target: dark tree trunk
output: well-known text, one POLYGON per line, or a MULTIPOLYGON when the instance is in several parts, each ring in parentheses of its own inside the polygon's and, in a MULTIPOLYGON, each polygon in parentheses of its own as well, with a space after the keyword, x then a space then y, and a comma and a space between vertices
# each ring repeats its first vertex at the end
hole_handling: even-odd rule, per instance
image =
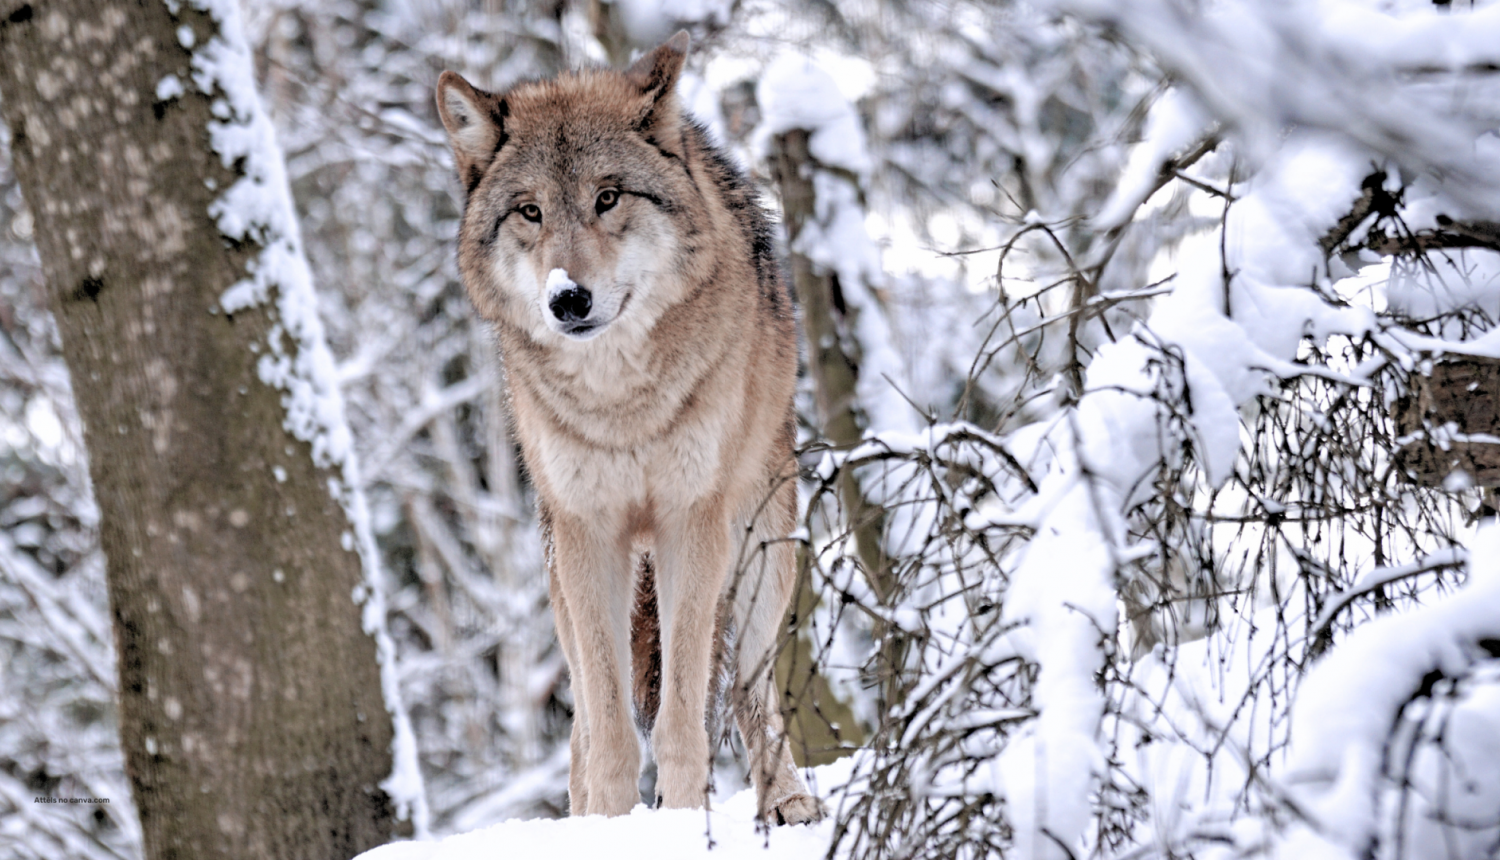
MULTIPOLYGON (((806 255, 793 251, 790 256, 792 279, 808 349, 809 370, 813 378, 823 434, 833 445, 848 450, 863 439, 863 422, 855 395, 861 357, 848 348, 857 346, 850 335, 853 327, 852 309, 843 304, 835 274, 821 271, 806 255)), ((849 746, 862 742, 860 728, 847 705, 836 700, 825 678, 815 672, 816 661, 804 636, 782 654, 777 667, 787 692, 788 730, 794 740, 793 749, 809 764, 819 764, 839 758, 849 746), (821 702, 817 710, 807 706, 809 696, 821 702), (836 723, 841 727, 835 732, 829 724, 836 723)), ((772 168, 781 202, 788 247, 793 248, 806 225, 816 216, 816 200, 813 173, 818 168, 809 150, 809 132, 793 129, 773 139, 772 168)), ((870 586, 881 601, 888 600, 894 591, 881 539, 884 528, 883 510, 866 502, 853 469, 843 469, 837 479, 846 520, 854 535, 857 555, 870 586)), ((800 623, 805 623, 818 602, 807 575, 801 576, 793 610, 800 623)), ((895 668, 888 668, 882 686, 888 697, 895 688, 895 668)), ((886 649, 886 665, 898 666, 899 651, 886 649)))
POLYGON ((315 466, 309 446, 284 430, 283 393, 259 380, 256 363, 278 321, 270 303, 229 315, 216 311, 224 290, 244 278, 258 245, 228 241, 208 214, 211 202, 238 178, 210 147, 211 100, 192 84, 188 44, 205 45, 216 33, 217 22, 184 3, 176 16, 160 1, 62 0, 28 3, 0 0, 0 111, 11 132, 15 171, 35 221, 35 235, 85 431, 101 526, 119 663, 122 743, 149 858, 339 858, 388 841, 398 824, 380 781, 392 771, 392 722, 382 696, 375 642, 363 630, 354 594, 364 581, 359 556, 344 547, 352 524, 328 488, 335 471, 315 466), (159 83, 170 74, 187 84, 182 96, 159 99, 159 83))
MULTIPOLYGON (((793 281, 808 345, 809 368, 813 377, 824 435, 837 447, 850 449, 863 439, 863 423, 855 396, 861 356, 851 353, 854 310, 843 305, 835 273, 821 272, 806 255, 793 251, 790 258, 793 281)), ((812 176, 816 165, 809 151, 809 132, 796 129, 773 138, 773 169, 782 204, 788 247, 794 248, 804 226, 815 217, 816 201, 812 176)), ((852 470, 845 470, 840 475, 840 492, 849 524, 854 532, 857 551, 871 587, 883 602, 894 591, 882 546, 883 512, 866 502, 852 470)))

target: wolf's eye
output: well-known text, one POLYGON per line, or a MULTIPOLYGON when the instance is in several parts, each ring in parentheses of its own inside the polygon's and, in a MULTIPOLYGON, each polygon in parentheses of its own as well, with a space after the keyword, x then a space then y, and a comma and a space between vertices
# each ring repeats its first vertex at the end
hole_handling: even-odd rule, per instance
POLYGON ((526 220, 539 224, 542 219, 542 213, 539 207, 534 204, 526 204, 520 207, 520 212, 526 220))
POLYGON ((601 214, 613 208, 619 202, 619 192, 615 189, 605 189, 599 193, 596 199, 596 214, 601 214))

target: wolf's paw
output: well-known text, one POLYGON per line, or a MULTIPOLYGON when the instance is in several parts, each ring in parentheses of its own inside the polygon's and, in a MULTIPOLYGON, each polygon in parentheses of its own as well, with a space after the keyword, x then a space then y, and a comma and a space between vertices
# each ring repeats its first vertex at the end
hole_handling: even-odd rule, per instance
POLYGON ((809 795, 798 793, 785 798, 777 803, 768 811, 767 819, 779 825, 814 823, 822 819, 825 813, 821 801, 809 795))

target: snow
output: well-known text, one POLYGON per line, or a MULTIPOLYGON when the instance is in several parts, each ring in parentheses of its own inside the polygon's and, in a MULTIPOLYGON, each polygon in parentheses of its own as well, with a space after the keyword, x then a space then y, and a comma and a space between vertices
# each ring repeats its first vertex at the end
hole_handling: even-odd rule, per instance
MULTIPOLYGON (((1479 648, 1481 640, 1500 639, 1500 523, 1492 520, 1482 526, 1471 542, 1468 581, 1463 589, 1425 606, 1379 618, 1357 628, 1305 677, 1292 712, 1292 741, 1283 782, 1309 818, 1287 837, 1289 847, 1332 836, 1356 858, 1375 840, 1379 825, 1377 795, 1372 790, 1387 767, 1388 736, 1405 703, 1415 695, 1429 672, 1437 671, 1450 678, 1460 677, 1485 654, 1479 648)), ((1500 802, 1500 792, 1491 779, 1487 794, 1492 804, 1500 802)), ((1493 721, 1480 735, 1496 730, 1493 721)))
POLYGON ((156 100, 164 102, 180 97, 186 92, 184 84, 175 74, 169 74, 160 79, 155 89, 156 100))
MULTIPOLYGON (((1188 833, 1214 832, 1236 818, 1235 806, 1245 801, 1240 791, 1255 775, 1250 763, 1265 761, 1280 742, 1281 736, 1265 706, 1286 678, 1276 676, 1279 648, 1302 639, 1304 617, 1279 606, 1268 606, 1249 614, 1244 625, 1226 627, 1219 636, 1182 643, 1170 658, 1160 645, 1130 666, 1131 692, 1127 694, 1119 715, 1106 724, 1109 730, 1120 732, 1119 747, 1129 776, 1149 788, 1154 813, 1139 841, 1147 845, 1171 845, 1188 833), (1162 732, 1169 732, 1170 740, 1160 743, 1162 732)), ((1256 816, 1234 822, 1233 844, 1247 853, 1267 842, 1271 828, 1256 816)), ((1210 851, 1201 856, 1227 856, 1210 851)), ((1287 605, 1297 606, 1295 596, 1287 605)))
POLYGON ((901 392, 908 389, 906 367, 895 350, 885 308, 877 301, 873 290, 887 283, 879 248, 867 232, 860 185, 872 164, 857 112, 842 94, 831 75, 807 57, 788 53, 773 60, 757 86, 757 97, 762 110, 762 123, 753 134, 764 154, 773 136, 795 129, 809 131, 809 150, 816 164, 812 175, 815 213, 804 225, 791 251, 807 256, 818 273, 835 272, 854 330, 841 334, 853 340, 845 349, 860 358, 856 394, 867 415, 867 431, 909 433, 916 429, 915 415, 901 392))
POLYGON ((1062 478, 1043 488, 1042 495, 1060 491, 1060 496, 1037 526, 1037 534, 1012 578, 1002 617, 1003 623, 1028 623, 1030 636, 1017 640, 1024 655, 1039 665, 1032 701, 1038 717, 1005 745, 997 762, 1015 840, 1015 856, 1035 859, 1077 857, 1079 841, 1089 821, 1091 784, 1103 773, 1104 757, 1096 738, 1104 707, 1103 694, 1094 678, 1105 663, 1100 641, 1116 628, 1113 576, 1115 566, 1107 543, 1096 538, 1101 529, 1096 503, 1085 480, 1062 478))
POLYGON ((576 283, 572 281, 566 270, 559 268, 553 268, 548 274, 545 283, 545 294, 550 296, 560 291, 576 286, 576 283))
POLYGON ((622 23, 631 42, 641 45, 653 45, 665 40, 678 28, 698 25, 719 29, 728 26, 733 5, 732 0, 610 0, 620 8, 622 23))
POLYGON ((179 28, 179 41, 192 51, 192 79, 200 92, 215 99, 209 130, 211 144, 226 167, 240 163, 244 175, 211 204, 209 213, 226 236, 261 248, 247 266, 250 277, 226 289, 219 302, 229 315, 252 307, 272 305, 275 321, 256 367, 261 381, 283 391, 284 428, 297 439, 310 443, 315 466, 336 470, 328 489, 349 517, 352 532, 344 548, 358 550, 366 580, 353 597, 361 605, 363 629, 375 639, 385 702, 393 721, 392 773, 380 785, 390 795, 400 817, 412 820, 417 834, 428 832, 427 809, 414 735, 400 698, 395 647, 385 626, 386 611, 376 548, 332 354, 328 348, 306 259, 302 253, 286 170, 270 119, 255 90, 253 58, 245 38, 239 4, 233 0, 192 0, 193 7, 209 14, 218 26, 216 36, 199 46, 190 27, 179 28))
MULTIPOLYGON (((763 860, 821 860, 827 855, 835 823, 831 816, 816 824, 762 828, 755 823, 756 802, 754 789, 745 789, 716 804, 711 811, 651 809, 641 805, 621 817, 587 816, 553 820, 514 820, 435 841, 395 843, 360 854, 356 860, 491 860, 496 857, 613 858, 617 860, 763 860)), ((849 777, 848 761, 814 769, 809 785, 823 789, 820 795, 828 805, 849 777)))
MULTIPOLYGON (((1085 373, 1084 392, 1076 406, 1047 432, 1053 456, 1035 501, 1008 521, 1029 517, 1037 529, 1010 581, 1002 621, 1029 626, 1009 640, 1039 668, 1031 700, 1038 713, 1001 751, 997 760, 1019 857, 1081 856, 1104 757, 1111 744, 1104 731, 1105 699, 1098 683, 1116 631, 1116 579, 1125 555, 1125 512, 1158 492, 1153 476, 1175 457, 1168 404, 1177 403, 1209 488, 1226 483, 1243 446, 1239 407, 1257 395, 1270 393, 1272 377, 1303 372, 1294 362, 1305 336, 1321 343, 1334 334, 1360 336, 1376 330, 1376 317, 1369 307, 1338 306, 1307 287, 1327 279, 1319 241, 1359 196, 1362 177, 1371 171, 1368 147, 1380 134, 1313 129, 1287 131, 1279 141, 1249 136, 1260 170, 1232 189, 1236 197, 1225 216, 1223 253, 1185 261, 1170 290, 1131 334, 1097 348, 1085 373), (1180 370, 1162 356, 1181 356, 1180 370)), ((1334 650, 1353 653, 1302 683, 1297 720, 1291 733, 1310 777, 1330 781, 1317 806, 1347 846, 1374 830, 1372 782, 1380 772, 1381 745, 1401 699, 1365 709, 1349 703, 1370 701, 1375 686, 1404 699, 1427 669, 1397 669, 1402 683, 1390 684, 1394 652, 1409 648, 1408 636, 1374 634, 1334 650), (1376 655, 1357 641, 1385 642, 1385 650, 1376 655)), ((1198 65, 1207 55, 1176 46, 1167 53, 1193 72, 1194 96, 1170 94, 1159 102, 1119 187, 1096 224, 1106 227, 1126 222, 1143 200, 1162 161, 1204 134, 1212 123, 1196 100, 1203 97, 1222 119, 1236 119, 1228 100, 1252 98, 1226 71, 1198 65)), ((1238 4, 1225 3, 1202 16, 1218 37, 1235 42, 1234 57, 1258 57, 1248 42, 1271 46, 1287 36, 1277 15, 1255 17, 1238 4)), ((1405 666, 1443 662, 1433 651, 1454 648, 1449 631, 1405 666)), ((1209 779, 1194 766, 1157 771, 1163 779, 1209 779)), ((1127 12, 1077 3, 1112 21, 1127 12)), ((1170 13, 1137 3, 1146 20, 1170 13)), ((1256 67, 1259 75, 1281 74, 1275 67, 1256 67)))
POLYGON ((38 443, 44 447, 54 449, 60 447, 65 439, 63 427, 52 404, 47 400, 39 398, 28 403, 25 415, 26 426, 38 443))
POLYGON ((1254 165, 1271 158, 1281 146, 1280 133, 1288 127, 1329 131, 1372 153, 1424 172, 1431 170, 1472 181, 1451 184, 1450 195, 1476 206, 1493 207, 1496 176, 1478 168, 1472 141, 1485 130, 1484 111, 1467 111, 1401 82, 1404 77, 1430 63, 1442 69, 1492 61, 1500 40, 1500 17, 1492 7, 1451 16, 1439 8, 1342 0, 1265 5, 1241 0, 1213 4, 1193 14, 1170 0, 1059 0, 1047 6, 1116 25, 1133 42, 1149 50, 1164 69, 1189 83, 1203 107, 1236 130, 1238 140, 1254 165))
MULTIPOLYGON (((1019 812, 1017 841, 1022 857, 1035 850, 1065 857, 1062 846, 1039 838, 1042 827, 1076 853, 1082 847, 1089 785, 1077 783, 1083 745, 1104 742, 1095 676, 1107 651, 1114 564, 1081 546, 1117 547, 1124 508, 1156 491, 1151 476, 1172 456, 1163 409, 1149 395, 1190 406, 1186 423, 1210 487, 1223 486, 1243 445, 1238 409, 1255 395, 1269 393, 1273 377, 1294 377, 1308 369, 1293 363, 1306 336, 1321 344, 1334 335, 1385 337, 1407 347, 1487 353, 1494 334, 1461 344, 1378 327, 1374 309, 1331 301, 1316 289, 1330 280, 1318 242, 1360 195, 1360 182, 1397 134, 1420 137, 1402 156, 1441 160, 1463 133, 1450 119, 1435 120, 1417 132, 1410 120, 1354 97, 1334 99, 1314 85, 1290 97, 1277 87, 1294 76, 1278 58, 1297 43, 1305 55, 1327 54, 1354 61, 1342 39, 1355 31, 1318 32, 1319 14, 1295 3, 1273 14, 1252 14, 1248 4, 1220 3, 1187 20, 1163 4, 1063 4, 1142 32, 1221 120, 1246 122, 1236 131, 1254 160, 1225 217, 1224 255, 1185 261, 1172 288, 1131 336, 1098 349, 1086 373, 1085 392, 1070 422, 1054 424, 1053 444, 1064 452, 1077 445, 1078 463, 1058 456, 1041 486, 1038 531, 1012 581, 1006 615, 1032 622, 1029 635, 1012 637, 1038 661, 1038 720, 1021 736, 1035 746, 1073 742, 1061 765, 1014 743, 1000 757, 1005 766, 1007 803, 1019 812), (1172 372, 1155 359, 1163 352, 1181 354, 1185 398, 1172 394, 1172 372), (1067 709, 1060 715, 1044 701, 1042 682, 1051 673, 1067 709), (1295 116, 1309 127, 1269 134, 1264 118, 1295 116), (1323 43, 1310 48, 1294 24, 1318 33, 1323 43), (1069 501, 1091 484, 1094 508, 1069 501), (1033 555, 1054 563, 1034 566, 1033 555)), ((1281 785, 1312 818, 1287 833, 1279 856, 1364 856, 1376 832, 1387 739, 1401 706, 1434 666, 1457 677, 1474 663, 1477 639, 1496 635, 1500 538, 1493 524, 1474 539, 1469 587, 1446 601, 1360 626, 1297 686, 1286 779, 1281 785)), ((1163 99, 1101 224, 1121 224, 1142 198, 1156 164, 1201 134, 1209 123, 1195 108, 1163 99)), ((1211 816, 1238 766, 1210 757, 1207 763, 1149 755, 1147 791, 1159 802, 1200 793, 1199 815, 1211 816)), ((1255 721, 1221 707, 1203 723, 1228 727, 1240 750, 1268 749, 1266 737, 1247 733, 1255 721)), ((1197 701, 1258 696, 1249 680, 1223 677, 1201 686, 1197 701)), ((1493 28, 1488 17, 1460 25, 1425 16, 1418 24, 1466 46, 1461 27, 1493 28)), ((1175 724, 1166 731, 1191 745, 1194 707, 1164 711, 1175 724)), ((1298 649, 1303 619, 1278 617, 1273 624, 1298 649)), ((1448 187, 1442 206, 1451 211, 1473 195, 1448 187)), ((1494 727, 1479 720, 1468 735, 1482 748, 1494 727)), ((1158 828, 1192 821, 1164 808, 1158 828)), ((1350 4, 1326 3, 1321 8, 1348 11, 1350 4)), ((1184 651, 1175 666, 1192 666, 1184 651)))
POLYGON ((1154 187, 1162 167, 1206 133, 1213 125, 1212 120, 1189 92, 1174 88, 1167 91, 1152 108, 1141 143, 1133 149, 1115 190, 1094 219, 1099 229, 1105 231, 1125 223, 1145 201, 1154 187))
POLYGON ((1382 838, 1385 844, 1406 844, 1408 857, 1442 844, 1451 857, 1484 857, 1492 852, 1500 837, 1500 826, 1493 811, 1500 807, 1500 769, 1493 764, 1500 759, 1500 672, 1493 662, 1475 673, 1472 683, 1459 684, 1448 701, 1413 704, 1412 709, 1428 717, 1417 750, 1405 772, 1413 787, 1404 817, 1398 803, 1392 803, 1388 791, 1382 811, 1382 838))
POLYGON ((1331 32, 1336 32, 1351 48, 1400 66, 1415 68, 1458 69, 1496 63, 1500 58, 1500 6, 1477 7, 1464 16, 1450 15, 1435 6, 1402 9, 1400 16, 1369 5, 1346 1, 1329 4, 1323 24, 1331 32))
POLYGON ((756 131, 763 152, 771 136, 795 129, 810 130, 809 151, 822 166, 845 169, 861 178, 870 171, 872 164, 867 150, 864 130, 852 105, 845 99, 833 77, 810 58, 797 53, 788 53, 777 57, 765 70, 757 88, 757 99, 762 112, 762 127, 756 131))
MULTIPOLYGON (((1361 180, 1370 170, 1368 162, 1361 163, 1359 150, 1333 135, 1312 132, 1292 134, 1274 161, 1248 184, 1250 193, 1230 208, 1226 241, 1230 255, 1246 264, 1245 277, 1270 286, 1300 286, 1308 284, 1322 266, 1322 252, 1316 242, 1359 198, 1361 180)), ((1290 356, 1295 350, 1295 344, 1273 348, 1272 353, 1290 356)), ((1300 338, 1301 329, 1283 333, 1283 345, 1300 338)))

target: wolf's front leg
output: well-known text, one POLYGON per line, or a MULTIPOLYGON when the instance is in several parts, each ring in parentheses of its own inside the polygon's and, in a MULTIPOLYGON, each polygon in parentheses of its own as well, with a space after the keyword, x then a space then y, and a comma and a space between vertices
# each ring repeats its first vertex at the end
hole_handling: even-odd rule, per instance
POLYGON ((717 504, 702 503, 664 519, 656 547, 658 595, 662 635, 663 675, 661 704, 651 741, 658 767, 657 792, 663 806, 670 808, 703 807, 707 802, 710 753, 705 718, 719 602, 729 563, 729 527, 717 504))
POLYGON ((564 624, 572 630, 563 641, 578 706, 573 736, 570 792, 575 814, 625 815, 639 802, 640 748, 630 716, 629 628, 635 585, 628 551, 608 522, 591 521, 554 510, 552 516, 556 550, 556 578, 564 614, 559 617, 559 635, 565 638, 564 624))
MULTIPOLYGON (((558 636, 569 670, 575 680, 573 689, 574 709, 570 743, 569 792, 569 814, 578 816, 588 815, 587 784, 588 740, 587 701, 581 682, 576 680, 581 670, 571 615, 561 591, 554 557, 548 561, 549 595, 558 636)), ((544 530, 544 543, 554 542, 550 522, 550 515, 544 511, 541 516, 544 530)))

